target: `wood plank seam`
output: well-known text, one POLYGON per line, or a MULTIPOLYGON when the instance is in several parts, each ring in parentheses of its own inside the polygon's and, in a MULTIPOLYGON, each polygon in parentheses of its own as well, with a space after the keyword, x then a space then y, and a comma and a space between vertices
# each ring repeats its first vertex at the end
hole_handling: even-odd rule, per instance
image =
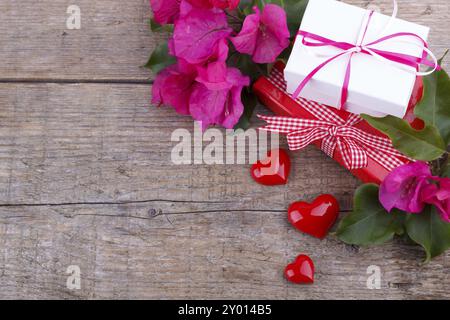
POLYGON ((0 84, 62 84, 113 84, 136 85, 153 85, 154 80, 149 80, 141 79, 143 80, 121 79, 67 79, 35 78, 29 78, 31 79, 23 78, 14 79, 12 78, 0 78, 0 84))

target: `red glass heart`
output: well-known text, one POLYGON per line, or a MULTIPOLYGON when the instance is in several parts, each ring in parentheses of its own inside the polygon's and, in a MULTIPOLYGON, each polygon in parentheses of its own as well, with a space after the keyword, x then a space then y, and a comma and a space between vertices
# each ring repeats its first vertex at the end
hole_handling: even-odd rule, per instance
POLYGON ((288 265, 285 270, 285 276, 288 281, 298 284, 314 284, 314 278, 315 268, 314 263, 311 258, 305 255, 301 255, 297 257, 294 263, 288 265))
POLYGON ((293 203, 288 210, 288 218, 291 224, 300 231, 321 239, 325 238, 329 231, 335 223, 338 217, 340 209, 339 204, 335 197, 328 195, 321 195, 313 203, 299 202, 293 203))
POLYGON ((266 159, 258 162, 252 166, 251 171, 252 178, 259 184, 268 186, 283 185, 287 184, 289 175, 290 174, 291 164, 290 158, 288 154, 285 150, 282 149, 270 150, 266 159))

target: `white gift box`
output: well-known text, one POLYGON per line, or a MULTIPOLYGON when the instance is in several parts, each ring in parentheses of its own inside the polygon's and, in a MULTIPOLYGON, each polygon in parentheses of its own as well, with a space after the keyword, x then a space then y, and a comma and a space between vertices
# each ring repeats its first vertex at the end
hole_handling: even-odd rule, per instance
MULTIPOLYGON (((344 108, 350 112, 358 114, 368 114, 374 116, 392 115, 401 118, 405 116, 416 79, 416 69, 396 62, 386 63, 368 54, 355 53, 351 61, 351 72, 347 102, 344 108)), ((356 44, 363 28, 367 25, 368 10, 349 5, 335 0, 309 0, 300 29, 307 32, 335 41, 339 41, 356 44)), ((339 108, 343 84, 350 55, 343 55, 323 67, 306 85, 300 94, 301 97, 334 107, 339 108)), ((285 70, 285 79, 288 85, 288 93, 294 93, 304 79, 320 64, 343 51, 333 46, 312 47, 303 45, 300 35, 297 39, 285 70)), ((426 41, 429 34, 429 28, 395 18, 391 22, 391 17, 378 13, 374 13, 368 26, 364 42, 369 43, 388 35, 401 32, 408 32, 416 34, 426 41)), ((423 54, 423 43, 418 39, 411 37, 403 37, 388 40, 372 46, 377 49, 404 54, 420 58, 423 54)))

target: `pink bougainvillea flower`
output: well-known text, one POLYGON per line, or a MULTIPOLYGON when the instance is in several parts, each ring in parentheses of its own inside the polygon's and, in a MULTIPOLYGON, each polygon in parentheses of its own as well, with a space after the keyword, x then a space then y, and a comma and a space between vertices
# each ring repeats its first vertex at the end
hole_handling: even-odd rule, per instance
POLYGON ((434 178, 434 183, 429 184, 423 189, 422 196, 422 200, 426 203, 434 205, 439 211, 444 221, 450 222, 450 178, 434 178))
POLYGON ((209 0, 209 1, 214 7, 222 9, 228 9, 233 10, 237 8, 240 2, 240 0, 209 0))
POLYGON ((211 4, 209 0, 187 0, 189 3, 198 8, 204 8, 209 9, 213 7, 211 4))
POLYGON ((157 23, 162 25, 174 23, 178 18, 180 11, 180 4, 181 0, 150 0, 150 4, 154 15, 154 19, 157 23))
POLYGON ((232 9, 230 10, 236 9, 239 4, 240 0, 189 0, 190 3, 195 6, 199 8, 213 8, 213 7, 221 9, 232 9))
POLYGON ((179 17, 180 13, 180 6, 182 2, 188 3, 198 8, 210 9, 216 7, 214 8, 227 9, 235 9, 239 4, 240 0, 150 0, 150 4, 154 14, 154 19, 157 23, 162 25, 167 24, 171 24, 175 22, 179 17))
POLYGON ((183 1, 181 5, 180 18, 176 21, 173 36, 169 44, 171 53, 175 56, 183 59, 192 64, 201 64, 221 58, 225 60, 228 53, 228 48, 226 40, 230 35, 232 31, 228 24, 227 18, 224 12, 218 9, 203 9, 192 6, 183 1))
POLYGON ((239 120, 243 113, 244 107, 241 100, 242 89, 250 84, 250 79, 242 74, 238 69, 232 68, 228 68, 224 62, 214 62, 202 67, 191 65, 180 59, 178 64, 170 66, 165 69, 158 74, 154 82, 152 103, 158 105, 167 105, 171 106, 179 113, 185 115, 191 115, 196 120, 201 121, 204 129, 213 124, 221 125, 226 128, 233 128, 239 120))
POLYGON ((264 7, 262 15, 258 7, 254 7, 255 14, 248 15, 245 20, 241 32, 235 37, 231 39, 238 52, 251 55, 255 63, 273 63, 283 50, 289 46, 290 40, 290 35, 287 24, 286 12, 279 6, 273 4, 269 4, 264 7))
POLYGON ((189 109, 189 101, 197 75, 196 68, 188 64, 181 59, 180 59, 176 65, 169 66, 158 74, 154 82, 152 89, 152 103, 158 105, 165 105, 173 107, 179 114, 188 115, 190 114, 189 109))
POLYGON ((430 184, 429 180, 432 176, 429 166, 423 162, 415 162, 399 167, 390 173, 390 174, 383 182, 380 189, 380 202, 387 211, 391 212, 393 208, 396 208, 409 213, 421 213, 424 209, 426 205, 422 198, 423 189, 430 184))
POLYGON ((242 88, 250 84, 250 79, 242 74, 238 69, 232 68, 228 68, 224 62, 214 62, 203 68, 199 68, 197 82, 194 86, 189 105, 191 114, 195 120, 201 121, 204 129, 213 124, 218 124, 230 129, 236 125, 243 113, 244 109, 241 99, 242 88))

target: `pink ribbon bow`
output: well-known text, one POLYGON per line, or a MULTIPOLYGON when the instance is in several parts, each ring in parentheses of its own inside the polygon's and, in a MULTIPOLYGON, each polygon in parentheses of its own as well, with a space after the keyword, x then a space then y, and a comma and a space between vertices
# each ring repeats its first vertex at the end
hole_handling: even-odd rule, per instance
MULTIPOLYGON (((275 117, 259 116, 259 118, 267 122, 269 125, 259 129, 267 131, 286 134, 290 150, 294 151, 302 149, 316 141, 322 140, 321 149, 333 159, 335 151, 339 150, 341 154, 346 167, 351 170, 364 168, 368 166, 368 158, 369 156, 389 170, 393 170, 404 163, 398 158, 406 158, 392 146, 392 142, 387 138, 380 137, 366 132, 353 126, 364 120, 360 116, 352 114, 345 120, 335 114, 330 112, 325 106, 320 105, 316 105, 312 111, 314 115, 319 118, 315 120, 285 117, 275 117)), ((311 106, 305 105, 304 108, 311 112, 311 106)))
MULTIPOLYGON (((421 65, 429 66, 435 68, 431 71, 425 72, 414 72, 418 75, 425 75, 430 74, 436 70, 440 70, 440 67, 435 57, 429 49, 426 41, 414 33, 404 32, 397 33, 382 37, 369 43, 364 44, 365 37, 371 21, 374 12, 370 11, 360 34, 358 43, 354 44, 343 42, 334 41, 318 35, 304 31, 299 31, 298 36, 301 36, 303 45, 310 47, 315 47, 332 46, 344 50, 344 51, 330 58, 311 71, 300 84, 293 95, 294 99, 298 98, 300 94, 308 82, 324 67, 333 61, 345 55, 350 55, 345 73, 344 82, 342 89, 340 103, 340 108, 344 107, 347 101, 351 72, 351 64, 353 56, 358 53, 367 54, 372 56, 387 63, 395 62, 397 67, 407 66, 419 70, 421 65), (420 40, 423 50, 423 54, 421 58, 401 53, 386 51, 374 48, 375 45, 396 38, 401 38, 403 37, 411 37, 420 40), (432 57, 434 62, 427 60, 428 55, 432 57), (306 39, 315 40, 310 41, 306 39)), ((395 10, 391 20, 395 19, 397 11, 397 4, 395 0, 394 1, 395 10)))

